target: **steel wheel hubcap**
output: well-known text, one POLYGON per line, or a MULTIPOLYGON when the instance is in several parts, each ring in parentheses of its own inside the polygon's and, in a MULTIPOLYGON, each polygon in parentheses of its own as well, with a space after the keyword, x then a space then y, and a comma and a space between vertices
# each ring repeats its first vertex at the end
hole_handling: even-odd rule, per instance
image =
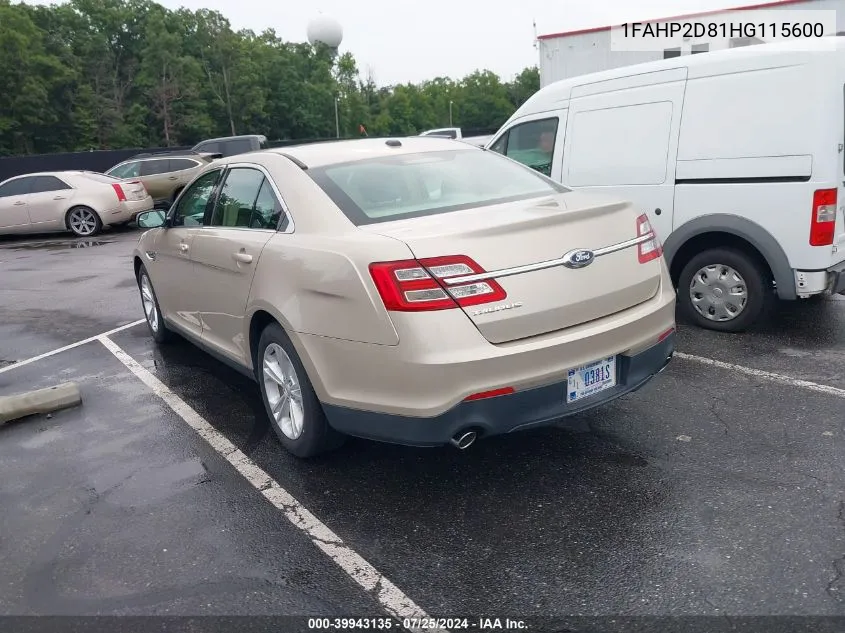
POLYGON ((70 216, 70 224, 72 229, 77 233, 83 235, 90 235, 96 228, 96 219, 92 211, 84 209, 75 209, 70 216))
POLYGON ((748 292, 745 280, 735 269, 726 265, 714 264, 703 267, 696 272, 691 281, 689 291, 692 305, 699 314, 710 321, 724 322, 737 318, 747 306, 748 292))
POLYGON ((158 312, 156 308, 153 291, 147 275, 142 275, 140 287, 143 306, 146 318, 153 332, 158 332, 158 312))
POLYGON ((296 440, 302 435, 304 428, 304 411, 300 381, 290 358, 281 346, 275 343, 270 343, 264 351, 262 369, 265 391, 271 413, 276 423, 286 437, 292 440, 296 440))

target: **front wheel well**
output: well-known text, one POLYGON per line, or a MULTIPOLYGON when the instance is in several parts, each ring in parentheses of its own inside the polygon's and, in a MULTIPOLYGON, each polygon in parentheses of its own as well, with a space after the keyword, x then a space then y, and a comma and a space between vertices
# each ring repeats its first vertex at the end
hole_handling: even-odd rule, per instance
POLYGON ((134 272, 136 280, 138 279, 139 272, 142 265, 142 261, 139 256, 135 256, 133 262, 134 272))
POLYGON ((728 232, 715 231, 696 235, 685 242, 676 252, 670 265, 670 274, 673 284, 677 287, 681 273, 685 265, 697 254, 712 248, 732 248, 742 252, 755 259, 771 277, 772 271, 768 262, 761 252, 750 242, 743 238, 728 232))

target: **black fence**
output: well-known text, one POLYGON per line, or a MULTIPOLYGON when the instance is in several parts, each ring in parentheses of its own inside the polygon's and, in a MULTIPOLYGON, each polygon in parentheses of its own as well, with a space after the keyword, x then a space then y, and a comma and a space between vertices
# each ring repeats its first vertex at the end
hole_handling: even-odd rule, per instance
POLYGON ((169 148, 141 148, 48 154, 4 157, 0 159, 0 181, 19 175, 36 172, 72 170, 82 170, 103 172, 134 155, 144 152, 186 150, 191 147, 171 147, 169 148))
MULTIPOLYGON (((192 146, 148 148, 139 148, 33 155, 0 157, 0 182, 12 177, 29 173, 50 171, 81 170, 103 172, 123 161, 139 153, 175 151, 183 151, 190 150, 192 146)), ((290 139, 271 141, 267 144, 271 147, 285 147, 295 145, 334 141, 338 138, 311 138, 309 139, 290 139)), ((463 136, 480 136, 495 133, 496 129, 462 129, 463 136)))

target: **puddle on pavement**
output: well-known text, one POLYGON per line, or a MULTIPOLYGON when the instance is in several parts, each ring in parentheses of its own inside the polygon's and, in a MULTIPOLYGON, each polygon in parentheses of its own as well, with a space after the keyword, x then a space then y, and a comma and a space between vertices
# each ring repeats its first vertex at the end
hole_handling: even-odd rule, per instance
POLYGON ((112 240, 60 240, 62 241, 36 242, 24 243, 18 244, 14 243, 4 244, 0 241, 0 248, 12 250, 38 250, 55 251, 71 249, 86 248, 94 247, 112 243, 112 240))
POLYGON ((18 361, 0 359, 0 368, 14 364, 18 361))

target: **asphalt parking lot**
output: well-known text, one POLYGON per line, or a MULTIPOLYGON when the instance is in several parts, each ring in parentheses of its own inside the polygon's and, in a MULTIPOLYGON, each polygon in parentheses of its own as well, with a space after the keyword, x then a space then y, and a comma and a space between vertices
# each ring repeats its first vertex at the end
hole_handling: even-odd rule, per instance
POLYGON ((287 455, 272 435, 255 385, 185 342, 156 348, 143 324, 131 326, 143 316, 130 264, 137 231, 122 229, 85 242, 65 237, 0 240, 0 396, 71 380, 81 385, 84 406, 0 427, 0 613, 21 615, 180 614, 359 616, 426 614, 433 617, 632 616, 845 616, 845 296, 780 307, 770 323, 744 335, 720 335, 679 324, 678 355, 666 372, 641 391, 554 428, 481 441, 468 450, 405 448, 355 440, 329 456, 305 463, 287 455), (93 337, 90 341, 39 359, 40 355, 93 337))

